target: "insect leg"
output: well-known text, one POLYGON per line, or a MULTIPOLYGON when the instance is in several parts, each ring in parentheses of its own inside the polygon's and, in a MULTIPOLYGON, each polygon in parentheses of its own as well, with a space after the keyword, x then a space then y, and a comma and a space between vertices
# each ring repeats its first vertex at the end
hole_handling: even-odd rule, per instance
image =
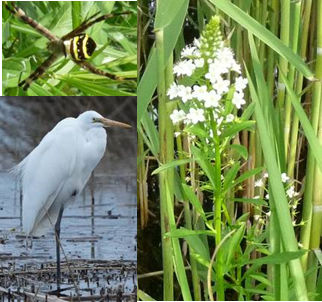
POLYGON ((112 17, 122 15, 131 14, 131 12, 127 11, 120 13, 109 14, 103 15, 93 20, 92 20, 97 14, 94 15, 86 20, 82 23, 76 28, 69 33, 65 35, 60 39, 65 40, 66 40, 70 39, 79 34, 82 33, 88 28, 94 24, 98 22, 100 22, 112 17))
POLYGON ((44 35, 47 39, 52 40, 60 40, 46 28, 37 22, 33 19, 27 16, 23 10, 17 7, 12 3, 11 2, 12 9, 5 1, 5 5, 8 10, 14 15, 19 18, 24 22, 32 27, 37 30, 40 34, 44 35))
POLYGON ((126 80, 122 77, 120 77, 110 73, 104 71, 97 68, 91 64, 87 61, 78 61, 74 60, 74 62, 83 68, 86 69, 95 74, 101 75, 112 79, 115 80, 119 81, 126 80))
POLYGON ((40 77, 56 60, 59 56, 56 54, 51 54, 41 65, 37 67, 35 71, 31 74, 30 73, 29 77, 22 81, 18 84, 19 87, 23 87, 23 90, 26 91, 29 87, 33 81, 34 81, 40 77))

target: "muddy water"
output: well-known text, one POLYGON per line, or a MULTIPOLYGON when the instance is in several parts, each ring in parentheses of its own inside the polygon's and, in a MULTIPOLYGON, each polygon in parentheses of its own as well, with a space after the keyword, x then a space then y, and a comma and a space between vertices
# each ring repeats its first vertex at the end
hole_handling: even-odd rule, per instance
MULTIPOLYGON (((136 117, 136 100, 132 98, 109 98, 74 99, 62 98, 57 99, 35 98, 10 98, 0 100, 0 251, 0 260, 3 267, 8 268, 14 266, 16 270, 27 265, 35 266, 50 262, 55 260, 55 244, 53 231, 49 231, 45 236, 28 242, 20 237, 21 223, 21 205, 20 186, 14 176, 8 173, 8 169, 16 164, 34 148, 43 136, 61 119, 68 116, 76 116, 81 112, 90 109, 95 110, 108 117, 135 125, 136 117)), ((108 130, 108 145, 106 154, 99 165, 95 170, 86 188, 76 201, 65 210, 61 227, 61 240, 65 255, 61 257, 71 262, 76 259, 105 260, 128 264, 135 265, 136 261, 136 233, 137 227, 136 212, 136 133, 135 128, 131 130, 108 130)), ((135 282, 129 282, 126 286, 129 291, 133 290, 135 282)))

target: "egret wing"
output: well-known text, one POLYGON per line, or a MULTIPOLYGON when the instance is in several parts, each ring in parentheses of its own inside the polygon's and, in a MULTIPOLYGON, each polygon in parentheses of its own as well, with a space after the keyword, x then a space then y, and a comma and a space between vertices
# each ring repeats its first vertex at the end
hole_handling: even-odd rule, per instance
POLYGON ((38 223, 42 220, 54 203, 58 203, 62 201, 58 198, 65 184, 69 181, 75 167, 77 158, 77 137, 78 131, 74 119, 66 119, 61 122, 50 132, 46 135, 40 143, 27 157, 22 163, 21 169, 22 175, 23 201, 23 225, 24 231, 28 234, 36 232, 38 223))

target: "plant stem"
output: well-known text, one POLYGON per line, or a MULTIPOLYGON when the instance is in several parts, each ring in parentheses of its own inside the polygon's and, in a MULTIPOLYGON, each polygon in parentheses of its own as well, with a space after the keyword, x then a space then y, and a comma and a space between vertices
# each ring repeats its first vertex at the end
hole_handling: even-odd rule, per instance
MULTIPOLYGON (((294 52, 297 53, 298 47, 298 41, 300 25, 300 16, 301 2, 299 1, 294 3, 294 7, 292 17, 293 22, 291 39, 290 43, 294 52)), ((291 123, 292 107, 290 97, 289 95, 286 96, 285 111, 285 116, 284 133, 285 155, 286 159, 290 158, 289 157, 289 140, 291 128, 291 123)), ((290 65, 288 76, 289 83, 293 86, 295 75, 295 69, 294 65, 290 65)))
MULTIPOLYGON (((312 267, 317 266, 317 261, 315 256, 312 250, 319 249, 320 245, 320 237, 322 233, 322 189, 321 185, 322 181, 322 172, 316 164, 315 169, 314 185, 313 198, 313 204, 312 223, 310 243, 309 266, 312 267)), ((313 101, 319 104, 320 109, 319 112, 319 116, 318 137, 321 144, 322 142, 322 0, 317 0, 317 48, 316 71, 316 75, 315 75, 318 80, 314 85, 313 94, 313 101)), ((315 292, 316 288, 317 276, 317 271, 312 273, 307 283, 309 290, 315 292)))
MULTIPOLYGON (((310 22, 310 16, 311 12, 312 0, 305 0, 304 3, 303 15, 302 17, 303 23, 301 33, 301 37, 300 54, 304 61, 306 61, 306 55, 308 39, 308 35, 310 22)), ((294 178, 294 172, 296 155, 297 147, 298 136, 299 122, 299 117, 295 114, 293 118, 291 134, 290 149, 288 164, 288 168, 287 173, 289 177, 294 178)), ((301 73, 297 73, 297 77, 295 90, 298 95, 302 91, 303 83, 303 76, 301 73)), ((305 213, 305 209, 303 209, 302 217, 306 216, 305 213)))
MULTIPOLYGON (((160 173, 159 179, 160 197, 161 236, 162 244, 163 268, 164 273, 163 280, 163 299, 166 301, 173 300, 173 280, 172 245, 170 237, 165 237, 164 234, 170 231, 170 227, 168 213, 169 211, 173 211, 173 208, 168 208, 168 204, 173 204, 173 199, 171 202, 167 202, 167 184, 167 178, 170 177, 169 170, 160 173)), ((170 137, 171 128, 169 129, 171 122, 168 115, 166 105, 166 89, 165 76, 163 66, 164 55, 163 32, 160 31, 156 33, 156 45, 158 56, 158 83, 157 87, 159 106, 159 115, 158 113, 159 120, 160 154, 159 159, 162 164, 164 164, 171 160, 170 156, 171 148, 173 153, 173 144, 170 137)), ((170 180, 168 183, 173 184, 170 180)))
MULTIPOLYGON (((214 220, 216 235, 216 247, 220 245, 221 239, 221 212, 223 199, 221 189, 221 156, 220 143, 220 139, 217 133, 217 127, 214 121, 213 117, 213 113, 211 113, 211 117, 213 133, 215 148, 215 178, 216 184, 214 198, 215 213, 214 214, 214 220)), ((217 300, 223 301, 225 300, 224 287, 223 269, 222 264, 223 266, 222 259, 222 250, 218 255, 216 263, 216 280, 217 300)))
MULTIPOLYGON (((314 197, 315 175, 315 161, 310 148, 309 148, 308 152, 306 172, 305 192, 304 196, 303 207, 303 216, 302 218, 305 224, 301 229, 301 243, 303 244, 303 248, 307 249, 311 246, 312 218, 312 201, 314 197)), ((315 133, 317 133, 319 125, 319 118, 321 102, 320 97, 321 91, 320 82, 315 82, 313 89, 311 112, 311 116, 312 126, 315 133)), ((317 56, 316 67, 316 75, 317 79, 320 75, 320 81, 322 77, 320 73, 322 69, 321 55, 317 56)), ((317 26, 318 32, 317 47, 322 47, 321 28, 321 20, 318 20, 318 24, 320 24, 320 29, 318 25, 317 26)), ((302 257, 302 264, 304 269, 307 269, 308 265, 308 255, 302 257)), ((307 280, 307 285, 311 287, 310 281, 307 280)), ((319 0, 318 4, 321 6, 321 1, 319 0)), ((319 9, 317 9, 318 15, 321 8, 319 9)), ((320 14, 321 19, 322 14, 320 14)))

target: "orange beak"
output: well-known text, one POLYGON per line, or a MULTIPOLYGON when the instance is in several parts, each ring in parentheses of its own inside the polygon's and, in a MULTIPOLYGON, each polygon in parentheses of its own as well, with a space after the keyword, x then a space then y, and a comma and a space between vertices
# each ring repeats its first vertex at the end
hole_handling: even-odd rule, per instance
POLYGON ((120 122, 105 118, 99 118, 101 119, 96 119, 104 125, 104 127, 114 127, 127 128, 131 128, 132 126, 128 124, 120 122))

